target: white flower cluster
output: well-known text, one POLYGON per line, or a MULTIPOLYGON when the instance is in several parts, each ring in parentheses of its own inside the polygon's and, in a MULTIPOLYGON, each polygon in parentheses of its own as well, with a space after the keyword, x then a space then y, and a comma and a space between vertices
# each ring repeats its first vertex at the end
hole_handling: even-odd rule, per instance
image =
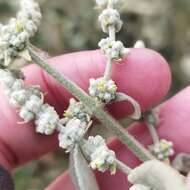
POLYGON ((168 157, 173 155, 174 153, 173 147, 173 143, 164 139, 163 139, 158 143, 157 143, 154 145, 149 146, 150 151, 152 152, 154 156, 160 160, 164 160, 168 158, 168 157))
POLYGON ((57 113, 53 107, 47 104, 43 104, 41 107, 40 111, 36 114, 36 118, 35 122, 36 126, 36 131, 39 133, 49 135, 53 133, 58 126, 59 121, 59 117, 57 113))
POLYGON ((154 190, 150 187, 144 186, 144 185, 137 184, 133 186, 128 190, 154 190))
POLYGON ((124 47, 123 43, 120 41, 116 41, 108 37, 108 38, 103 39, 98 43, 100 44, 98 44, 101 49, 101 50, 106 56, 108 58, 112 60, 121 60, 129 51, 128 49, 124 47))
POLYGON ((12 58, 18 57, 20 53, 24 51, 28 42, 29 38, 33 36, 37 30, 40 23, 41 17, 41 15, 39 7, 37 3, 36 3, 32 0, 21 0, 20 3, 21 9, 17 16, 17 18, 12 18, 7 25, 1 25, 0 30, 0 64, 6 67, 11 63, 12 58))
POLYGON ((58 136, 59 142, 59 146, 64 149, 66 149, 66 151, 67 153, 71 151, 74 147, 76 143, 80 142, 81 140, 84 136, 86 132, 87 128, 87 127, 85 123, 80 121, 79 119, 73 118, 68 121, 65 126, 60 127, 59 131, 60 131, 58 136))
POLYGON ((110 3, 113 5, 115 5, 121 1, 122 0, 96 0, 97 5, 101 7, 105 7, 106 6, 110 3))
POLYGON ((108 8, 104 10, 103 11, 100 15, 99 17, 99 21, 101 24, 102 29, 105 33, 109 33, 109 28, 113 26, 115 28, 115 32, 119 32, 120 31, 123 24, 123 22, 121 21, 119 12, 116 9, 108 8))
POLYGON ((91 121, 91 117, 89 112, 83 104, 84 103, 78 102, 74 99, 72 98, 71 97, 69 106, 67 110, 65 110, 64 116, 67 121, 73 118, 79 119, 81 122, 85 122, 87 124, 91 121))
POLYGON ((116 170, 116 157, 114 151, 110 150, 107 146, 105 140, 99 135, 95 137, 90 136, 84 146, 85 146, 85 149, 88 156, 89 154, 90 160, 90 165, 92 169, 97 169, 102 172, 106 171, 109 168, 112 174, 115 174, 116 170))
POLYGON ((76 143, 80 142, 83 137, 90 126, 92 122, 91 119, 91 115, 86 108, 81 102, 77 102, 75 99, 71 98, 70 101, 70 103, 68 109, 66 110, 64 114, 64 118, 60 120, 61 125, 59 127, 59 133, 58 137, 59 141, 59 146, 64 149, 66 149, 66 151, 67 153, 71 151, 74 147, 76 143))
POLYGON ((32 0, 21 0, 20 3, 21 9, 17 16, 17 19, 22 23, 24 30, 28 33, 29 37, 32 37, 37 31, 40 24, 41 18, 41 14, 40 9, 38 3, 37 3, 32 0))
POLYGON ((89 94, 93 97, 94 97, 99 101, 101 101, 105 103, 108 103, 116 98, 116 95, 117 87, 114 81, 110 79, 111 80, 107 80, 103 78, 100 78, 96 79, 90 79, 90 81, 89 94))
POLYGON ((4 70, 0 69, 0 82, 4 87, 6 92, 10 99, 9 100, 12 105, 20 110, 19 113, 20 117, 26 122, 30 121, 35 120, 36 127, 36 131, 39 133, 49 135, 53 133, 57 127, 59 121, 59 117, 58 115, 52 106, 43 103, 43 96, 41 92, 40 93, 40 89, 34 86, 26 87, 22 79, 17 79, 11 72, 4 70))

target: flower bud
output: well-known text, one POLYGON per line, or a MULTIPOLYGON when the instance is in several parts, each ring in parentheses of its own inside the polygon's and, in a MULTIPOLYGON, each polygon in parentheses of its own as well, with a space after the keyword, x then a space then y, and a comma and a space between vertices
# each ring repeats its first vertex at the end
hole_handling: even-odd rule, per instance
POLYGON ((115 28, 115 32, 119 32, 120 31, 123 24, 123 22, 121 21, 119 12, 115 9, 108 8, 103 11, 99 17, 99 21, 101 24, 102 29, 105 33, 109 33, 109 27, 113 27, 115 28))

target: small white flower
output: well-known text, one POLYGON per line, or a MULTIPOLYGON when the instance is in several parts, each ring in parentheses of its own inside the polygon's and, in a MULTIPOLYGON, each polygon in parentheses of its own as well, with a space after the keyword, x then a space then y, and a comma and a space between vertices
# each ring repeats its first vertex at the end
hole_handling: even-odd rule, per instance
POLYGON ((89 94, 93 97, 97 98, 99 100, 97 101, 101 101, 107 103, 108 103, 116 98, 116 95, 117 87, 114 81, 112 80, 106 80, 103 78, 100 78, 96 79, 90 79, 90 81, 89 94))
POLYGON ((123 24, 123 22, 121 21, 119 12, 115 9, 108 8, 103 11, 99 17, 99 20, 101 24, 101 26, 104 32, 107 33, 109 32, 109 27, 113 26, 115 28, 115 32, 119 32, 123 24))
POLYGON ((15 81, 15 79, 9 71, 5 71, 1 69, 0 70, 0 82, 3 86, 3 87, 7 88, 11 88, 15 81))
POLYGON ((37 3, 36 3, 32 0, 21 0, 20 3, 21 9, 18 14, 16 19, 14 18, 10 19, 9 23, 6 25, 0 27, 0 64, 7 67, 11 64, 11 60, 15 58, 20 56, 19 53, 25 50, 30 37, 34 35, 37 30, 40 23, 41 17, 41 15, 39 7, 37 3))
POLYGON ((83 104, 84 103, 78 102, 74 99, 72 98, 71 97, 69 106, 67 110, 65 110, 64 117, 69 120, 73 118, 79 119, 81 121, 86 123, 87 125, 90 122, 91 118, 90 114, 89 112, 83 104))
POLYGON ((47 104, 43 104, 41 107, 39 112, 37 113, 35 122, 36 126, 36 132, 43 134, 50 135, 54 132, 57 127, 59 121, 59 117, 57 113, 53 107, 47 104))
POLYGON ((25 104, 24 107, 29 110, 29 111, 33 113, 38 114, 38 113, 40 109, 43 104, 43 102, 42 98, 35 95, 31 95, 30 97, 25 104))
POLYGON ((27 109, 24 107, 22 107, 19 113, 19 116, 25 121, 23 122, 28 122, 32 121, 35 117, 35 114, 31 112, 27 109))
POLYGON ((160 160, 164 160, 173 155, 174 153, 173 147, 173 143, 164 139, 163 139, 161 140, 160 141, 160 142, 154 145, 149 146, 150 151, 152 152, 154 156, 160 160))
POLYGON ((19 12, 17 16, 18 20, 19 20, 23 23, 24 27, 24 28, 28 33, 30 37, 34 35, 37 30, 41 20, 41 16, 40 9, 38 4, 32 0, 28 1, 29 0, 21 0, 20 4, 21 6, 21 11, 19 12))
POLYGON ((67 153, 71 151, 74 147, 76 143, 80 141, 83 137, 84 136, 87 129, 87 128, 86 124, 80 121, 79 119, 74 118, 70 120, 69 120, 64 128, 64 125, 60 130, 60 132, 58 136, 59 142, 59 146, 64 149, 66 149, 66 151, 67 153))
POLYGON ((31 94, 30 91, 29 91, 25 89, 21 89, 21 90, 14 91, 11 93, 10 102, 12 105, 21 109, 19 114, 22 119, 26 122, 32 121, 38 114, 38 113, 42 107, 43 103, 43 100, 38 96, 31 94))
POLYGON ((28 98, 28 94, 26 90, 25 89, 22 89, 14 91, 10 94, 10 98, 9 101, 11 105, 15 107, 19 107, 23 106, 26 102, 28 98))
POLYGON ((4 87, 10 99, 9 100, 10 104, 17 108, 19 108, 19 115, 24 121, 25 122, 29 122, 33 120, 35 120, 36 127, 36 131, 39 133, 49 135, 53 133, 57 128, 60 121, 59 117, 57 113, 52 106, 51 106, 47 104, 43 104, 43 95, 40 90, 41 89, 37 86, 31 86, 27 87, 24 85, 24 81, 21 79, 17 79, 15 75, 9 71, 0 69, 0 82, 4 87))
POLYGON ((20 90, 24 88, 24 81, 21 79, 15 79, 15 80, 11 88, 12 91, 20 90))
POLYGON ((114 152, 108 148, 105 141, 102 137, 98 135, 99 136, 93 137, 89 137, 88 140, 84 146, 87 153, 90 157, 90 165, 92 169, 98 169, 98 170, 103 172, 107 170, 108 169, 110 169, 112 174, 114 174, 116 171, 116 162, 115 164, 116 157, 114 152))
POLYGON ((24 84, 24 82, 22 80, 18 79, 15 78, 12 73, 8 72, 10 71, 0 69, 0 84, 4 87, 5 91, 5 92, 9 97, 13 91, 19 90, 23 88, 24 84))
POLYGON ((123 43, 121 41, 117 41, 113 40, 110 38, 105 38, 107 39, 103 39, 98 43, 100 44, 98 44, 101 49, 101 50, 106 56, 106 57, 111 59, 112 60, 119 60, 123 58, 128 52, 128 49, 124 47, 123 43))

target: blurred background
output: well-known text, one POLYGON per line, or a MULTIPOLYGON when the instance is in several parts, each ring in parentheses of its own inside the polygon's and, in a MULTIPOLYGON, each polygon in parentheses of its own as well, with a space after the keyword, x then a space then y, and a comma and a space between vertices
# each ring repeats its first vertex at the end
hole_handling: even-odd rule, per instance
MULTIPOLYGON (((167 60, 170 64, 173 75, 173 82, 169 97, 190 83, 190 0, 123 0, 123 3, 120 9, 122 19, 125 23, 123 28, 118 35, 119 39, 124 42, 127 47, 133 46, 136 40, 140 39, 145 41, 147 47, 154 49, 161 53, 167 60)), ((91 49, 97 49, 97 43, 105 34, 102 33, 97 21, 98 11, 94 10, 95 0, 37 0, 40 4, 43 15, 42 25, 38 33, 33 40, 33 43, 40 48, 49 52, 51 56, 57 55, 69 52, 91 49)), ((67 168, 67 156, 61 151, 57 151, 48 155, 37 161, 32 162, 23 168, 19 169, 15 172, 14 177, 16 184, 16 189, 21 190, 42 190, 55 178, 67 168)), ((0 0, 0 21, 4 22, 16 13, 15 5, 12 5, 18 1, 8 0, 0 0)))

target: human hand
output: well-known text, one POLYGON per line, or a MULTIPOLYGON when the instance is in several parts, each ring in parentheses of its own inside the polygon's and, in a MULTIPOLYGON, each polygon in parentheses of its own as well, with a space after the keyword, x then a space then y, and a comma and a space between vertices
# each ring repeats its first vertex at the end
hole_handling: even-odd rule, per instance
MULTIPOLYGON (((131 96, 139 102, 143 111, 148 109, 153 105, 159 102, 162 97, 166 94, 169 88, 171 80, 171 75, 168 66, 163 58, 153 51, 145 49, 133 49, 123 63, 115 65, 113 69, 113 78, 117 83, 120 92, 124 92, 131 96)), ((51 151, 58 148, 57 135, 53 135, 49 137, 36 134, 32 123, 20 126, 17 122, 20 120, 13 109, 7 103, 5 95, 1 91, 0 96, 0 103, 1 107, 0 114, 0 163, 11 172, 15 168, 39 157, 51 151)), ((190 148, 186 145, 190 136, 188 132, 190 106, 188 106, 190 88, 187 88, 171 99, 159 107, 160 119, 158 130, 160 137, 165 138, 174 142, 176 152, 190 152, 190 148)), ((105 58, 97 51, 90 51, 73 54, 69 54, 51 59, 50 62, 54 67, 86 91, 88 88, 88 79, 92 77, 96 78, 102 75, 105 67, 105 58)), ((44 92, 47 92, 46 101, 55 107, 58 112, 62 114, 67 105, 71 95, 49 76, 36 66, 32 65, 24 69, 26 77, 26 83, 31 84, 39 84, 44 92)), ((125 175, 121 172, 117 172, 116 176, 112 176, 108 173, 96 173, 98 181, 102 190, 109 189, 115 189, 118 187, 122 190, 129 188, 129 184, 125 175)), ((134 168, 139 162, 137 158, 123 145, 115 139, 110 142, 110 146, 116 153, 118 158, 134 168)), ((131 127, 130 132, 142 143, 146 145, 151 143, 150 136, 144 124, 140 123, 136 123, 131 127)), ((70 190, 74 189, 67 172, 55 180, 46 190, 56 190, 61 189, 70 190)), ((109 109, 115 117, 123 117, 132 112, 132 107, 126 103, 121 106, 118 104, 111 105, 109 109)))

